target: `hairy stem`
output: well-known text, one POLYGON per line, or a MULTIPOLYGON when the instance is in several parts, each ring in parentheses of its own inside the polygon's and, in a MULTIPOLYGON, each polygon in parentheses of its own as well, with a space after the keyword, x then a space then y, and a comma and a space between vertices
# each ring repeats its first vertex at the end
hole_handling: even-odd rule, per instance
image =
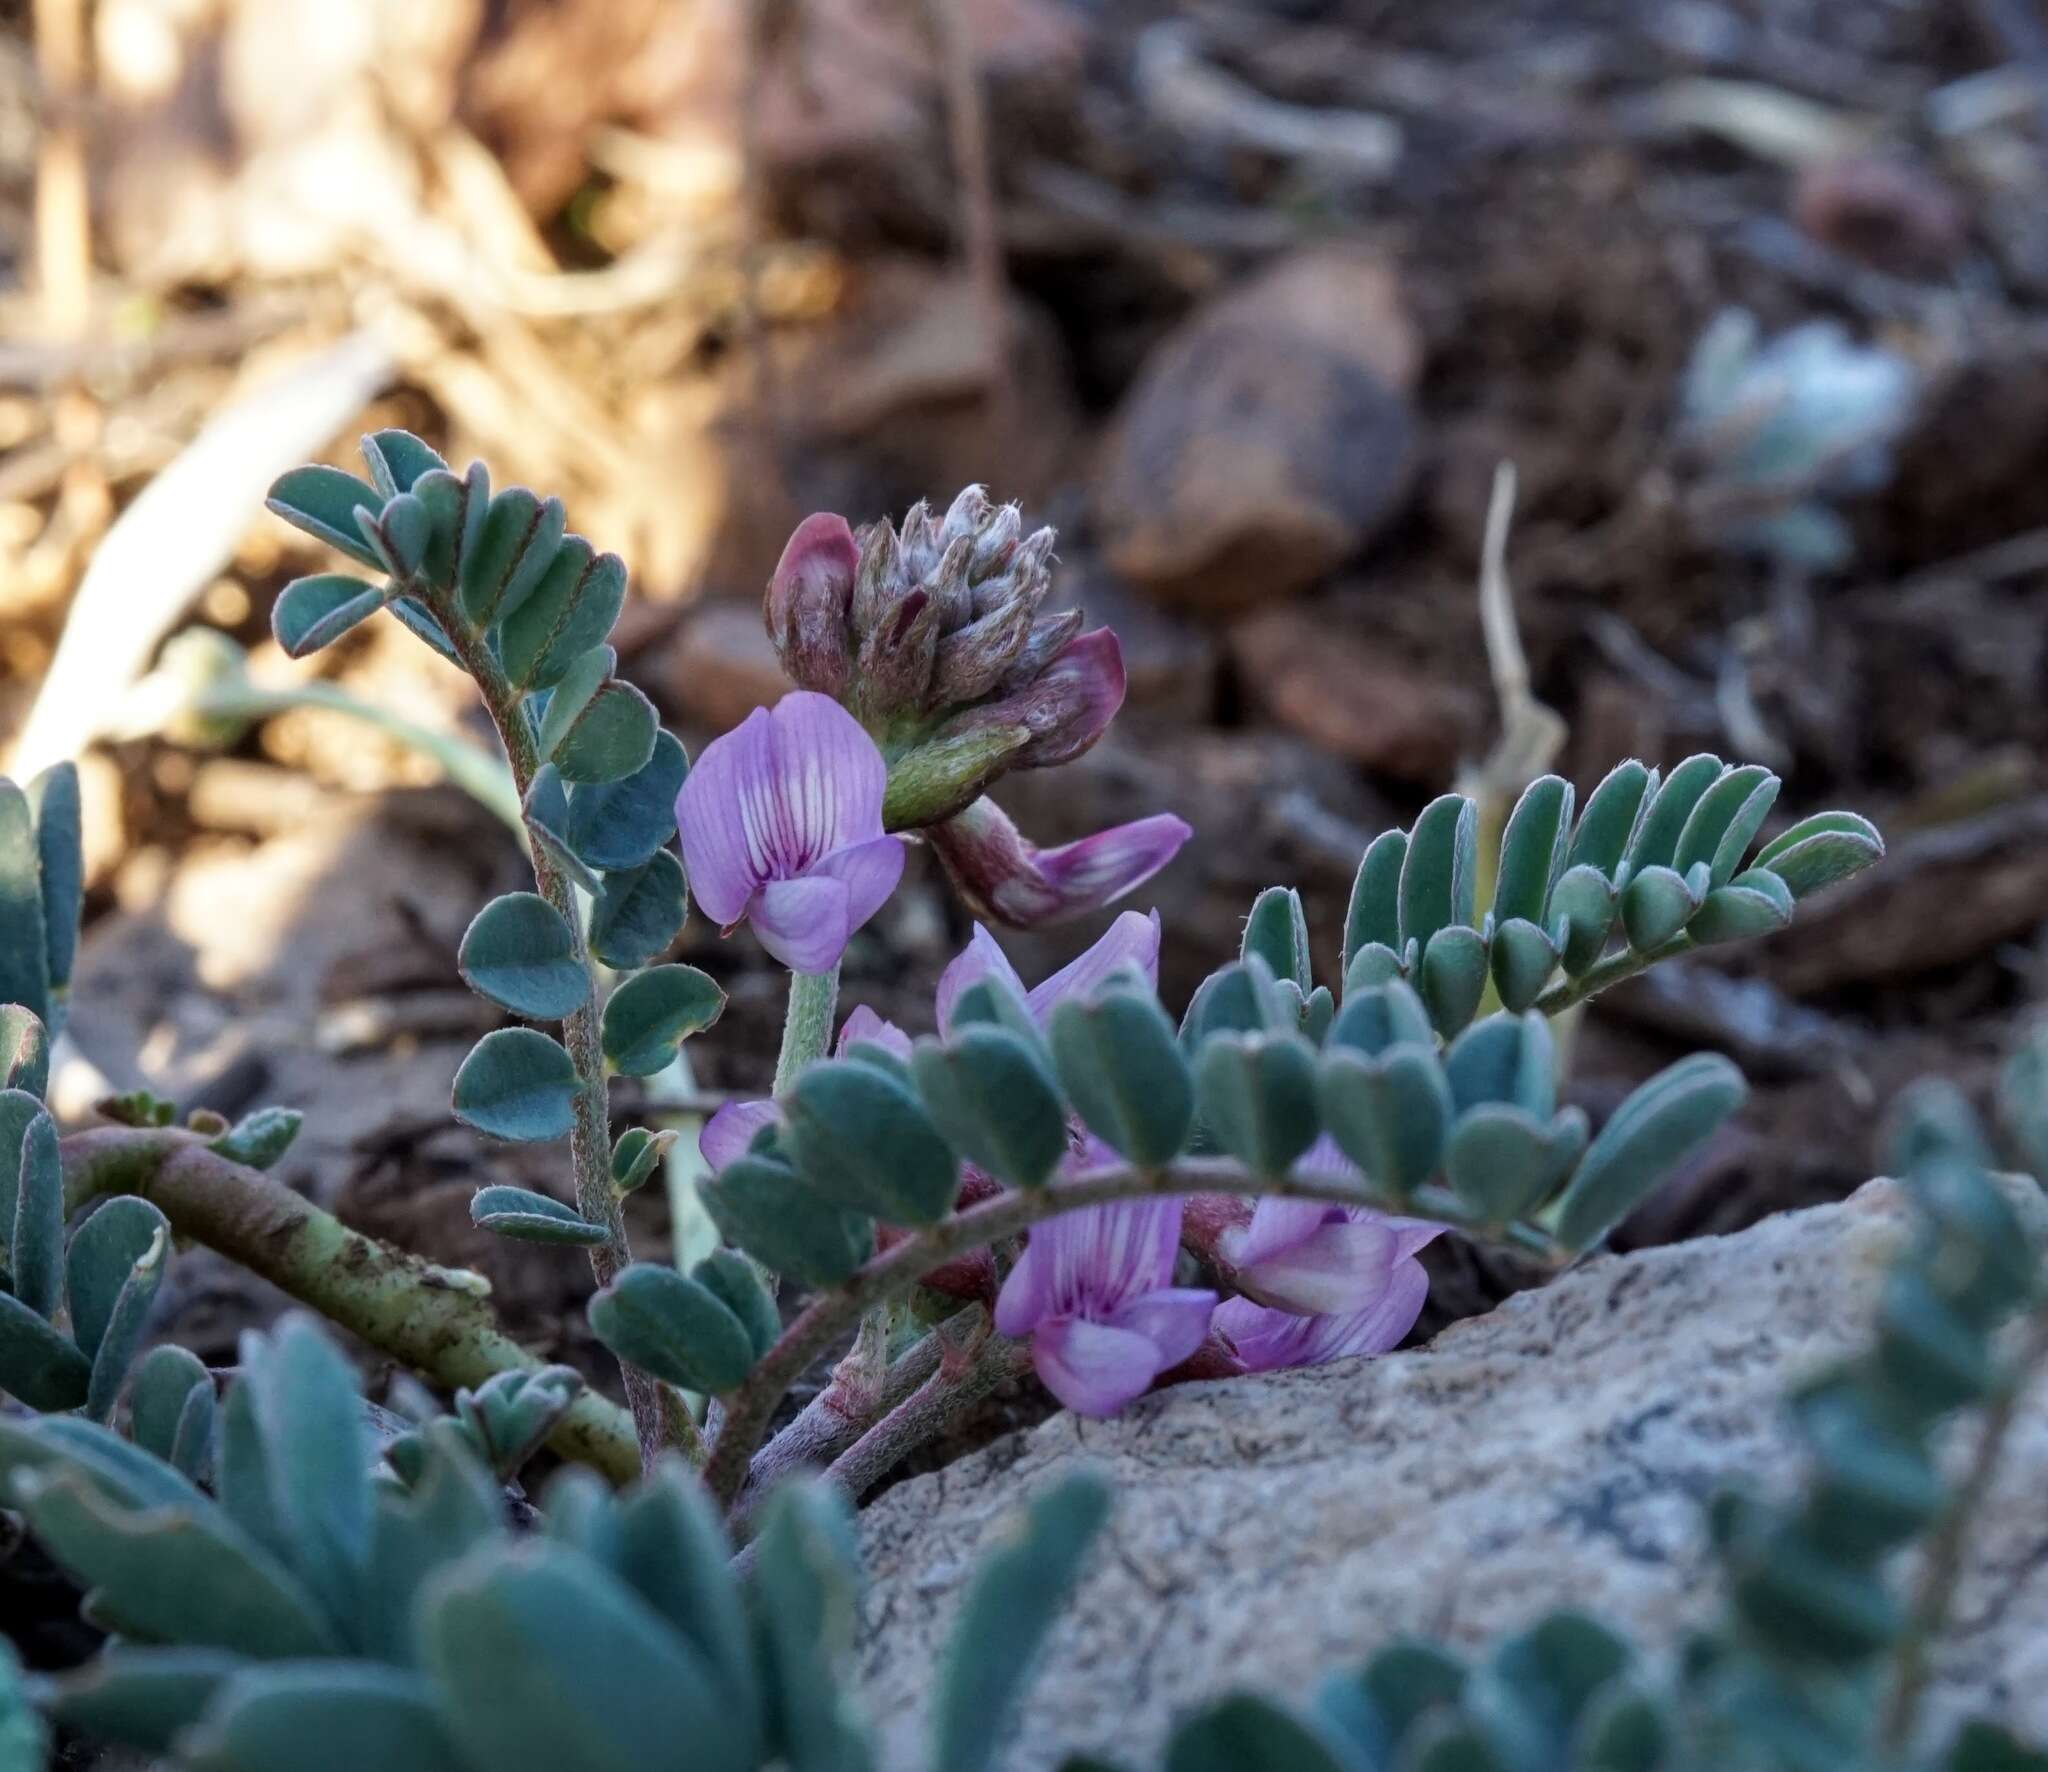
POLYGON ((1482 1225, 1445 1190, 1427 1189, 1404 1201, 1392 1200, 1344 1179, 1305 1173, 1276 1177, 1255 1176, 1232 1159, 1185 1156, 1160 1170, 1118 1168, 1058 1181, 1036 1189, 1008 1191, 948 1216, 869 1260, 841 1285, 817 1295, 791 1323, 730 1399, 703 1474, 719 1503, 729 1507, 746 1479, 752 1455, 778 1402, 794 1382, 871 1308, 907 1294, 921 1278, 958 1254, 1001 1241, 1061 1212, 1137 1197, 1219 1192, 1316 1199, 1386 1211, 1415 1212, 1464 1230, 1504 1239, 1520 1250, 1556 1262, 1555 1246, 1531 1227, 1482 1225))
MULTIPOLYGON (((578 1079, 570 1138, 577 1208, 586 1220, 605 1227, 607 1240, 590 1248, 592 1273, 599 1288, 608 1284, 633 1260, 621 1199, 611 1180, 608 1099, 597 1002, 597 976, 587 951, 582 918, 569 884, 539 841, 528 836, 536 889, 568 925, 591 988, 582 1006, 562 1020, 563 1043, 578 1079)), ((480 693, 505 750, 522 807, 540 765, 535 740, 517 690, 448 594, 432 593, 428 601, 480 693)), ((691 1451, 687 1412, 653 1376, 622 1360, 620 1364, 626 1394, 639 1436, 643 1466, 650 1470, 666 1448, 691 1451)))
POLYGON ((1880 1727, 1880 1740, 1902 1759, 1910 1752, 1917 1729, 1921 1701, 1931 1674, 1930 1653, 1945 1627, 1960 1572, 1968 1529, 1981 1512, 2019 1406, 2030 1383, 2048 1361, 2048 1307, 2037 1307, 2029 1322, 2023 1343, 1997 1392, 1984 1411, 1980 1432, 1967 1470, 1925 1544, 1915 1593, 1896 1649, 1893 1679, 1880 1727))
POLYGON ((1626 949, 1601 959, 1576 979, 1563 979, 1551 986, 1538 997, 1534 1007, 1548 1017, 1553 1017, 1611 987, 1639 974, 1658 962, 1690 951, 1695 945, 1689 936, 1682 934, 1648 954, 1626 949))
MULTIPOLYGON (((162 1210, 176 1235, 204 1245, 235 1261, 426 1379, 447 1388, 478 1386, 500 1372, 538 1369, 544 1364, 503 1333, 479 1276, 444 1268, 352 1230, 277 1181, 210 1151, 200 1137, 184 1131, 103 1127, 74 1134, 60 1141, 67 1213, 107 1194, 134 1193, 162 1210)), ((592 1466, 617 1483, 629 1481, 640 1472, 638 1437, 627 1413, 593 1391, 585 1391, 556 1427, 548 1442, 561 1455, 592 1466)))
POLYGON ((890 1365, 877 1395, 862 1402, 847 1397, 840 1387, 830 1383, 792 1420, 753 1456, 735 1512, 735 1522, 743 1534, 748 1513, 780 1482, 799 1469, 827 1467, 884 1414, 916 1392, 935 1373, 940 1359, 937 1334, 926 1334, 890 1365))
POLYGON ((958 1370, 949 1371, 943 1364, 915 1391, 882 1417, 827 1469, 826 1476, 854 1503, 916 1449, 950 1430, 973 1408, 1006 1382, 1030 1368, 1028 1345, 990 1334, 978 1352, 958 1370))
POLYGON ((805 1067, 823 1057, 829 1048, 839 983, 839 965, 822 974, 791 973, 783 1035, 772 1088, 777 1097, 784 1095, 805 1067))

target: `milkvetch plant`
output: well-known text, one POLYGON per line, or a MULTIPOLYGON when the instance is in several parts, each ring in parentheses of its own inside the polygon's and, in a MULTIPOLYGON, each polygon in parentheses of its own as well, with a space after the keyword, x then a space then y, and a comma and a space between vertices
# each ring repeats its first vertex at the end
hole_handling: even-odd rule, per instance
MULTIPOLYGON (((198 1772, 311 1772, 372 1764, 393 1772, 606 1772, 623 1764, 695 1772, 881 1767, 851 1664, 859 1583, 846 1500, 826 1485, 791 1482, 770 1499, 742 1564, 702 1487, 674 1454, 621 1494, 574 1468, 552 1479, 533 1530, 514 1528, 503 1488, 579 1384, 571 1373, 507 1376, 457 1398, 458 1409, 378 1444, 342 1356, 308 1317, 245 1340, 223 1403, 176 1359, 139 1379, 133 1441, 75 1415, 0 1420, 0 1487, 116 1636, 83 1668, 26 1679, 0 1656, 1 1766, 39 1766, 47 1719, 198 1772)), ((1724 1491, 1706 1517, 1726 1596, 1718 1619, 1670 1654, 1575 1612, 1554 1612, 1469 1658, 1422 1639, 1391 1642, 1293 1708, 1248 1691, 1216 1696, 1178 1722, 1161 1764, 1173 1772, 2040 1772, 2045 1756, 1987 1721, 1930 1722, 1924 1702, 1927 1660, 1954 1598, 1961 1540, 1998 1461, 2017 1396, 2048 1355, 2048 1289, 2013 1187, 1987 1173, 1985 1139, 1964 1105, 1938 1088, 1909 1102, 1896 1155, 1914 1210, 1866 1348, 1802 1384, 1789 1401, 1806 1468, 1791 1494, 1724 1491), (1965 1408, 1984 1418, 1966 1469, 1951 1478, 1937 1456, 1939 1429, 1965 1408), (1922 1550, 1909 1591, 1893 1578, 1897 1552, 1922 1550)), ((1044 1487, 967 1582, 931 1685, 927 1758, 931 1772, 985 1772, 1000 1765, 1034 1659, 1103 1524, 1111 1499, 1086 1470, 1044 1487)), ((2045 1045, 2024 1056, 2008 1077, 2010 1119, 2037 1159, 2045 1045)), ((1092 1772, 1114 1762, 1075 1755, 1064 1772, 1092 1772)))
MULTIPOLYGON (((325 466, 284 475, 271 507, 372 574, 320 573, 287 586, 273 615, 284 650, 303 656, 384 610, 471 675, 506 753, 535 880, 481 908, 454 956, 464 979, 507 1014, 456 1075, 453 1113, 487 1137, 568 1147, 559 1190, 484 1186, 472 1215, 496 1234, 588 1251, 593 1331, 621 1362, 630 1418, 588 1388, 531 1418, 555 1451, 621 1482, 676 1453, 744 1532, 782 1478, 812 1468, 855 1495, 1007 1378, 1028 1368, 1067 1406, 1104 1414, 1156 1384, 1388 1350, 1412 1328, 1427 1288, 1419 1251, 1447 1233, 1557 1265, 1590 1250, 1735 1109, 1743 1082, 1723 1057, 1688 1058, 1639 1088, 1598 1131, 1559 1095, 1551 1017, 1668 956, 1783 928, 1803 898, 1881 857, 1878 832, 1850 812, 1769 824, 1780 784, 1769 771, 1696 755, 1666 773, 1624 762, 1584 797, 1554 775, 1531 785, 1507 819, 1485 905, 1474 807, 1451 794, 1367 847, 1339 938, 1340 972, 1318 980, 1300 895, 1276 885, 1249 907, 1241 951, 1171 1014, 1158 996, 1159 919, 1126 910, 1072 966, 1028 988, 983 925, 943 976, 928 1025, 903 1030, 837 1000, 841 954, 895 888, 910 844, 930 845, 979 915, 1026 924, 1102 909, 1166 864, 1187 833, 1170 811, 1041 853, 988 797, 1007 771, 1063 764, 1097 740, 1123 696, 1115 636, 1049 609, 1053 540, 979 492, 856 533, 832 516, 801 525, 767 590, 766 624, 797 687, 691 758, 617 669, 607 636, 625 597, 624 565, 568 531, 560 503, 448 468, 416 438, 390 431, 365 440, 366 481, 325 466), (660 1165, 673 1133, 613 1123, 610 1079, 657 1074, 719 1018, 724 996, 704 972, 668 960, 694 895, 715 922, 789 968, 788 1018, 769 1094, 725 1108, 704 1131, 702 1199, 722 1244, 687 1268, 633 1260, 620 1206, 660 1165), (766 1432, 791 1386, 837 1355, 825 1387, 772 1438, 766 1432)), ((502 1332, 482 1281, 361 1236, 267 1177, 296 1121, 177 1125, 168 1106, 130 1101, 104 1125, 38 1143, 28 1248, 44 1249, 54 1173, 68 1213, 111 1199, 77 1234, 142 1274, 148 1250, 92 1227, 124 1199, 248 1265, 381 1351, 452 1390, 551 1398, 559 1381, 502 1332)), ((0 796, 0 893, 36 915, 36 963, 8 953, 18 1029, 59 1014, 77 925, 77 839, 60 784, 0 796)), ((72 1335, 70 1374, 99 1359, 91 1318, 52 1294, 42 1257, 6 1295, 26 1338, 72 1335)))

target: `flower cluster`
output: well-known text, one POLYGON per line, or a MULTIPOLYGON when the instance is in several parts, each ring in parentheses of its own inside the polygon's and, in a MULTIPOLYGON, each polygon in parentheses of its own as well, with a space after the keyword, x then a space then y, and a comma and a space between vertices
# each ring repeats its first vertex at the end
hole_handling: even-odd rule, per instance
MULTIPOLYGON (((1180 1366, 1210 1374, 1259 1372, 1390 1350, 1409 1332, 1421 1310, 1428 1281, 1417 1254, 1442 1228, 1429 1222, 1304 1201, 1204 1196, 1190 1206, 1178 1198, 1136 1200, 1069 1211, 1036 1227, 994 1296, 994 1326, 1002 1335, 1030 1341, 1034 1371, 1056 1399, 1082 1415, 1112 1414, 1180 1366), (1213 1288, 1176 1285, 1184 1239, 1238 1295, 1220 1303, 1213 1288)), ((1131 971, 1156 984, 1161 935, 1158 915, 1126 912, 1078 959, 1028 989, 988 930, 977 923, 968 946, 945 968, 936 991, 935 1024, 946 1031, 963 992, 989 978, 1011 990, 1042 1028, 1060 1001, 1086 998, 1119 973, 1131 971)), ((781 1117, 774 1101, 726 1103, 704 1127, 699 1148, 714 1172, 724 1170, 781 1117)), ((837 1054, 866 1042, 907 1059, 912 1038, 869 1008, 851 1011, 837 1035, 837 1054)), ((985 1256, 931 1276, 936 1289, 961 1297, 985 1297, 995 1273, 985 1256)), ((1076 1121, 1062 1175, 1074 1179, 1119 1160, 1076 1121)), ((1341 1172, 1351 1166, 1327 1141, 1305 1160, 1341 1172)), ((962 1196, 993 1194, 997 1184, 969 1167, 962 1196)))
POLYGON ((886 770, 883 828, 922 831, 977 914, 1021 927, 1077 916, 1114 901, 1164 867, 1191 833, 1175 816, 1158 814, 1046 853, 1036 849, 982 793, 1000 774, 1070 762, 1096 743, 1121 706, 1127 684, 1118 640, 1107 627, 1084 632, 1080 610, 1045 611, 1052 587, 1053 530, 1024 534, 1016 505, 995 506, 979 486, 969 486, 941 516, 918 504, 897 527, 884 520, 856 532, 837 514, 813 514, 792 533, 763 602, 766 626, 787 673, 802 689, 838 701, 875 743, 886 770))

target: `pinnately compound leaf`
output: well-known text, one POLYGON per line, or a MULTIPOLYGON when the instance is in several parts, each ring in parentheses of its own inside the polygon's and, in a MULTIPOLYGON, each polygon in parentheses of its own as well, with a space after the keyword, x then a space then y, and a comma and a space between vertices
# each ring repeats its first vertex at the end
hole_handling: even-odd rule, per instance
POLYGON ((865 1260, 873 1245, 872 1219, 834 1206, 786 1163, 749 1154, 699 1183, 700 1196, 722 1237, 778 1274, 805 1285, 823 1288, 840 1283, 865 1260))
MULTIPOLYGON (((1656 791, 1657 774, 1633 758, 1616 766, 1591 793, 1579 820, 1566 859, 1566 868, 1589 867, 1611 880, 1630 845, 1649 797, 1656 791)), ((1546 922, 1555 915, 1548 912, 1546 922)))
POLYGON ((47 975, 53 998, 59 1002, 70 980, 76 950, 84 893, 82 816, 76 765, 66 760, 47 768, 31 782, 26 793, 35 821, 47 975))
POLYGON ((1472 923, 1476 840, 1476 810, 1470 799, 1452 793, 1433 801, 1417 819, 1410 835, 1399 881, 1400 943, 1416 940, 1425 946, 1436 931, 1450 925, 1472 923))
POLYGON ((0 1002, 20 1004, 48 1025, 50 985, 37 835, 31 804, 25 793, 13 782, 0 777, 0 930, 6 930, 6 939, 0 941, 0 1002))
POLYGON ((1059 1082, 1089 1129, 1137 1165, 1153 1169, 1170 1161, 1182 1148, 1193 1118, 1193 1083, 1170 1023, 1151 996, 1132 989, 1113 987, 1088 1002, 1061 1001, 1053 1011, 1051 1045, 1059 1082))
POLYGON ((434 470, 446 471, 447 464, 435 451, 418 437, 401 429, 391 428, 368 434, 360 439, 359 449, 378 491, 384 500, 412 490, 416 481, 424 474, 434 470))
POLYGON ((1069 1151, 1064 1105, 1041 1048, 1014 1030, 993 1024, 960 1024, 957 1018, 948 1041, 920 1040, 912 1061, 919 1094, 941 1133, 971 1162, 1011 1186, 1036 1187, 1048 1180, 1069 1151))
POLYGON ((951 1206, 958 1184, 958 1164, 953 1152, 913 1092, 871 1066, 851 1059, 813 1064, 800 1074, 784 1106, 791 1152, 802 1179, 835 1204, 902 1226, 935 1223, 951 1206))
POLYGON ((1275 886, 1260 892, 1248 917, 1242 941, 1242 955, 1259 954, 1278 979, 1290 979, 1304 995, 1313 987, 1306 916, 1298 890, 1275 886))
POLYGON ((659 731, 658 717, 649 699, 633 685, 614 679, 604 683, 566 729, 552 759, 563 780, 572 784, 608 784, 624 781, 639 772, 653 757, 659 731))
POLYGON ((1397 952, 1400 947, 1399 884, 1408 842, 1406 832, 1390 830, 1375 838, 1364 853, 1353 887, 1346 916, 1342 960, 1346 983, 1354 960, 1364 948, 1376 944, 1397 952))
POLYGON ((381 570, 383 562, 364 537, 357 523, 358 511, 377 512, 386 501, 374 488, 331 466, 317 465, 291 470, 274 482, 265 501, 270 510, 306 533, 346 553, 364 565, 381 570))
POLYGON ((1040 1645, 1058 1618, 1110 1509, 1110 1491, 1100 1479, 1086 1473, 1071 1476, 1031 1502, 1022 1533, 986 1557, 975 1571, 944 1649, 934 1692, 934 1766, 953 1772, 987 1772, 995 1765, 1040 1645))
POLYGON ((615 871, 634 868, 646 862, 675 832, 675 804, 688 772, 688 760, 681 742, 664 730, 657 733, 652 754, 642 767, 620 781, 579 784, 569 796, 566 825, 562 834, 569 846, 593 868, 615 871))
POLYGON ((1802 820, 1763 848, 1754 859, 1752 868, 1767 869, 1784 881, 1796 900, 1850 877, 1883 858, 1886 849, 1875 825, 1851 812, 1827 812, 1802 820))
POLYGON ((745 1378, 753 1363, 754 1348, 747 1330, 726 1303, 706 1286, 665 1264, 640 1262, 630 1265, 592 1298, 587 1311, 593 1332, 619 1358, 681 1388, 713 1395, 729 1392, 745 1378))
POLYGON ((1572 822, 1575 793, 1570 783, 1550 774, 1531 784, 1518 799, 1503 833, 1493 908, 1496 925, 1518 918, 1540 926, 1551 887, 1562 868, 1572 822))

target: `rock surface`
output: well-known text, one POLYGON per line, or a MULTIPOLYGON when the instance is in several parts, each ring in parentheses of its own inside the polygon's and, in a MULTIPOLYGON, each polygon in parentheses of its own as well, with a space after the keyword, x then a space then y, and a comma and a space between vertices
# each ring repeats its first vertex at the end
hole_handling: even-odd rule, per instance
MULTIPOLYGON (((1107 1752, 1120 1764, 1152 1766, 1174 1715, 1237 1685, 1297 1698, 1399 1632, 1425 1632, 1469 1648, 1560 1603, 1584 1605, 1663 1649, 1717 1605, 1700 1505, 1719 1483, 1739 1476, 1779 1485, 1796 1475, 1778 1401, 1787 1385, 1858 1343, 1907 1215, 1897 1186, 1880 1181, 1847 1202, 1774 1218, 1742 1234, 1597 1261, 1407 1354, 1286 1375, 1187 1387, 1146 1401, 1115 1421, 1087 1424, 1067 1415, 888 1493, 866 1514, 865 1674, 888 1765, 920 1763, 932 1669, 965 1577, 1027 1496, 1084 1457, 1116 1480, 1119 1503, 1090 1573, 1051 1641, 1031 1694, 1011 1772, 1041 1772, 1075 1748, 1107 1752)), ((2048 1524, 2039 1505, 2040 1472, 2048 1465, 2048 1398, 2036 1392, 2020 1415, 1995 1492, 1972 1536, 1954 1630, 1938 1661, 1937 1704, 1988 1709, 2037 1737, 2048 1724, 2048 1524)), ((2037 1227, 2048 1214, 2030 1183, 2024 1204, 2037 1227)))

